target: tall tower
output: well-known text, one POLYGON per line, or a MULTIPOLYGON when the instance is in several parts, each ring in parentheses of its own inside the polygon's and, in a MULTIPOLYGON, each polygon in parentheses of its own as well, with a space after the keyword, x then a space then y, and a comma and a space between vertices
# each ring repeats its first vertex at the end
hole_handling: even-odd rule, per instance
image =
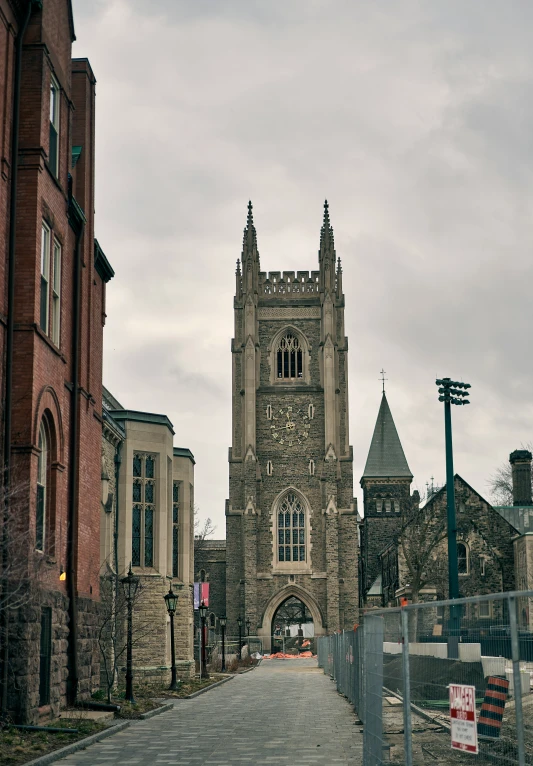
POLYGON ((402 514, 406 512, 412 501, 410 494, 410 486, 413 477, 407 463, 384 390, 366 464, 360 483, 364 494, 364 517, 361 544, 361 575, 360 579, 361 601, 365 601, 367 593, 381 572, 379 553, 400 533, 402 514))
POLYGON ((347 339, 344 333, 344 299, 340 261, 336 262, 333 233, 326 201, 320 239, 319 270, 310 272, 261 272, 251 202, 243 237, 242 265, 237 261, 235 300, 235 336, 232 342, 233 371, 232 446, 229 451, 229 498, 226 509, 227 543, 227 613, 230 631, 235 632, 237 617, 250 620, 252 633, 261 636, 268 649, 276 610, 290 597, 301 600, 313 617, 315 635, 354 625, 357 616, 358 594, 358 546, 356 501, 353 497, 353 454, 349 443, 347 339))

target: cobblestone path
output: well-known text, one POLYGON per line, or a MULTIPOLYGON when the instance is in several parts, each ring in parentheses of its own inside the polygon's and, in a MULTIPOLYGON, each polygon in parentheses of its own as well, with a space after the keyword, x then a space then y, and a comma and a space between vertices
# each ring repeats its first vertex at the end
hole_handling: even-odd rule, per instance
POLYGON ((336 692, 334 684, 317 668, 316 660, 272 660, 263 662, 258 668, 191 700, 178 700, 172 710, 148 720, 136 722, 120 733, 60 761, 63 766, 97 766, 171 764, 183 766, 230 766, 250 764, 257 766, 332 766, 336 764, 358 766, 362 765, 362 747, 363 737, 350 704, 336 692))

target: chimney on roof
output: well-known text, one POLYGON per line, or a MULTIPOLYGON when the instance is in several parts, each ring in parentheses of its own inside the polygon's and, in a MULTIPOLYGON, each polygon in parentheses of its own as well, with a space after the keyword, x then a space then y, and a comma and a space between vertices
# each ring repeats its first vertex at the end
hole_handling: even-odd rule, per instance
POLYGON ((533 504, 532 497, 531 474, 532 453, 528 450, 515 450, 509 457, 512 469, 513 506, 530 506, 533 504))

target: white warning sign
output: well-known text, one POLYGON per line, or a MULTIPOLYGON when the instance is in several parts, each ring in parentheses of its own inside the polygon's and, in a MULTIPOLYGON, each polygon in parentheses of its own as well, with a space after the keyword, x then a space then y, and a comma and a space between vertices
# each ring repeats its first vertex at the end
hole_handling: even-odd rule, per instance
POLYGON ((453 684, 449 686, 450 713, 451 731, 451 748, 477 754, 478 750, 475 699, 475 686, 470 686, 453 684))

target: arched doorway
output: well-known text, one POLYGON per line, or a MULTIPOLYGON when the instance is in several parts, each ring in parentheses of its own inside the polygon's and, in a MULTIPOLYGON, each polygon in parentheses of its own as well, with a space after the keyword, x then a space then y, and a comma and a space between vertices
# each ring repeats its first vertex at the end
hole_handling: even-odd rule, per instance
POLYGON ((303 601, 292 594, 279 606, 274 614, 271 627, 272 642, 271 651, 284 651, 294 645, 299 646, 303 640, 314 638, 314 624, 310 610, 303 601))
POLYGON ((308 631, 309 627, 304 629, 303 625, 312 625, 313 636, 324 635, 326 631, 321 609, 314 597, 304 589, 295 585, 289 585, 277 593, 271 598, 263 612, 261 625, 258 630, 258 636, 262 639, 264 651, 272 651, 272 637, 276 635, 276 631, 282 631, 291 625, 297 627, 291 631, 297 634, 300 623, 303 631, 308 631))

